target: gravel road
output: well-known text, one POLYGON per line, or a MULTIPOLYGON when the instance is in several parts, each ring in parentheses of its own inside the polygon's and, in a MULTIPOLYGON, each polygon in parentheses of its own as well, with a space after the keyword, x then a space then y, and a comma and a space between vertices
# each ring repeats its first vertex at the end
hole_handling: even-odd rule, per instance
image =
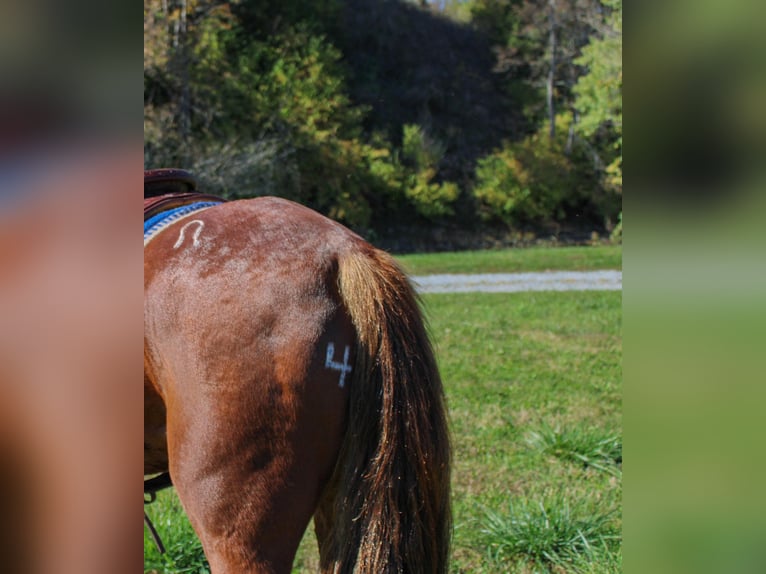
POLYGON ((463 275, 453 274, 418 276, 413 276, 412 279, 419 293, 495 292, 552 291, 612 290, 622 290, 622 272, 613 270, 579 272, 575 271, 558 271, 526 273, 480 274, 463 275))

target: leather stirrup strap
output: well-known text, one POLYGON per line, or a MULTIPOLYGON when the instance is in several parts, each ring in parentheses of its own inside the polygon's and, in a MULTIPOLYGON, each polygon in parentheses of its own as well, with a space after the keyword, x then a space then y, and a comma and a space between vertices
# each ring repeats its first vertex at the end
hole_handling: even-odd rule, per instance
MULTIPOLYGON (((144 481, 144 493, 145 495, 144 504, 150 504, 156 500, 156 492, 165 488, 172 486, 172 481, 169 473, 164 473, 144 481), (149 496, 148 500, 146 497, 147 493, 149 496)), ((158 550, 162 555, 166 551, 159 534, 145 511, 144 511, 144 520, 145 524, 148 528, 158 550)))
POLYGON ((153 524, 145 511, 144 513, 144 521, 149 530, 156 545, 160 554, 164 554, 166 551, 161 539, 153 524))

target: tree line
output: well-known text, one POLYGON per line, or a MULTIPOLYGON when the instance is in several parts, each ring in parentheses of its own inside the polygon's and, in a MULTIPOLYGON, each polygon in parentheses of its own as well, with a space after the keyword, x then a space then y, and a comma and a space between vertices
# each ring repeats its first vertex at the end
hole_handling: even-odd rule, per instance
POLYGON ((617 0, 480 0, 435 2, 394 0, 319 0, 309 3, 296 0, 144 0, 144 150, 146 167, 179 166, 195 171, 206 190, 232 198, 274 194, 302 202, 369 236, 381 238, 408 228, 539 230, 566 227, 611 230, 619 220, 622 184, 621 53, 622 7, 617 0))

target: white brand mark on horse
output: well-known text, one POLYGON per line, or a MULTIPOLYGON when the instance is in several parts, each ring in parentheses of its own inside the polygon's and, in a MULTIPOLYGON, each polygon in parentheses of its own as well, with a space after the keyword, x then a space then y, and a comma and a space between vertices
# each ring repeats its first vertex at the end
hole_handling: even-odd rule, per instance
POLYGON ((345 383, 345 376, 352 371, 352 366, 348 364, 350 350, 349 346, 346 345, 344 349, 343 362, 341 363, 334 361, 335 348, 333 343, 328 343, 326 355, 325 367, 329 369, 340 371, 339 387, 343 388, 345 383))
POLYGON ((199 245, 199 237, 201 232, 204 227, 204 222, 200 220, 193 220, 188 222, 181 228, 178 239, 172 248, 176 249, 179 248, 183 243, 185 239, 185 231, 187 227, 193 224, 198 224, 197 228, 194 232, 192 237, 193 241, 193 246, 195 247, 199 245))

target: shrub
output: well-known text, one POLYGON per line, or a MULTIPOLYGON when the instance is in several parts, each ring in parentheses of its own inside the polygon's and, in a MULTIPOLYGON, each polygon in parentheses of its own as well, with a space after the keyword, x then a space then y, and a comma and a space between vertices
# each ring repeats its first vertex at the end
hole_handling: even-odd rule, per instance
POLYGON ((511 227, 530 224, 551 224, 575 217, 583 221, 608 218, 616 216, 612 203, 602 200, 604 193, 600 186, 589 155, 582 141, 570 136, 571 116, 563 114, 557 117, 556 139, 550 139, 546 126, 518 142, 507 142, 503 148, 479 160, 476 172, 476 183, 473 194, 478 203, 481 215, 486 219, 500 221, 511 227))
POLYGON ((404 191, 405 196, 413 206, 418 214, 430 219, 453 214, 454 212, 452 205, 459 195, 459 189, 456 184, 449 182, 436 183, 430 182, 435 170, 429 169, 410 175, 407 180, 408 184, 404 191))
POLYGON ((484 215, 490 219, 499 219, 510 226, 551 219, 556 221, 562 217, 562 200, 570 185, 573 171, 570 160, 554 142, 547 141, 545 136, 535 134, 519 142, 508 144, 501 150, 479 161, 477 171, 477 184, 474 190, 474 195, 484 209, 484 215))
POLYGON ((408 124, 403 126, 402 144, 403 169, 406 173, 403 191, 405 197, 420 216, 430 219, 454 214, 452 205, 459 195, 459 189, 456 184, 449 182, 438 183, 433 181, 437 171, 438 165, 443 159, 446 149, 445 145, 426 131, 423 127, 415 124, 408 124))

